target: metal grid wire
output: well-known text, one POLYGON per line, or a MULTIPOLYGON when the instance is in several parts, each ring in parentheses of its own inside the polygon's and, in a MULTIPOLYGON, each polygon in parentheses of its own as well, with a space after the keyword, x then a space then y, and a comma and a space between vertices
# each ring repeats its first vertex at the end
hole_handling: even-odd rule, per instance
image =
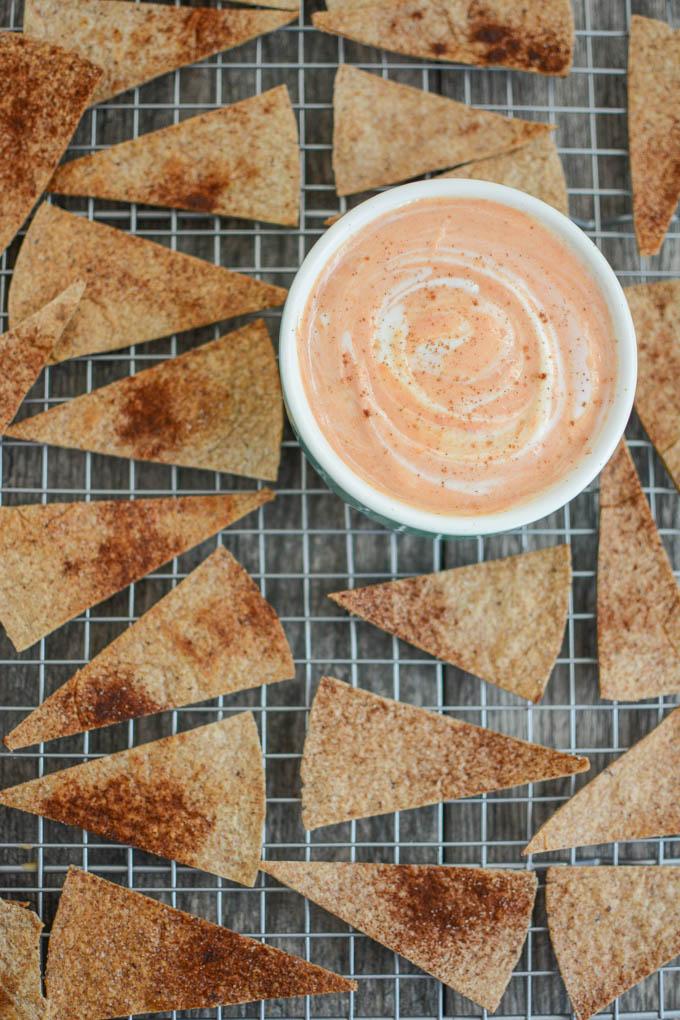
MULTIPOLYGON (((546 520, 509 535, 449 543, 387 533, 330 496, 288 432, 276 502, 239 522, 219 538, 251 572, 282 618, 297 660, 296 680, 0 757, 0 777, 3 787, 249 707, 256 714, 266 761, 268 806, 264 851, 268 857, 535 867, 542 880, 547 862, 661 863, 680 859, 680 839, 651 840, 523 858, 519 852, 534 830, 589 777, 581 776, 307 833, 300 823, 298 771, 307 713, 319 677, 326 672, 383 694, 430 707, 507 733, 591 756, 593 775, 656 725, 670 708, 671 697, 634 704, 602 703, 597 694, 594 594, 597 535, 597 485, 546 520), (543 702, 533 707, 343 615, 325 598, 328 591, 564 542, 571 542, 575 570, 568 625, 561 654, 543 702)), ((282 83, 287 83, 299 121, 303 186, 301 228, 288 230, 192 214, 88 200, 58 200, 69 209, 196 255, 286 286, 329 215, 342 207, 334 193, 330 163, 332 81, 338 63, 344 61, 493 111, 554 122, 569 187, 571 214, 595 240, 626 284, 679 275, 680 232, 675 219, 660 256, 640 261, 633 240, 627 159, 625 70, 628 27, 632 11, 680 24, 680 3, 657 0, 631 5, 630 0, 575 0, 577 41, 574 71, 567 80, 413 61, 323 35, 311 29, 308 10, 298 24, 123 95, 85 114, 68 156, 113 144, 282 83)), ((32 816, 5 811, 0 822, 0 894, 28 900, 50 926, 67 865, 73 863, 359 979, 359 991, 353 996, 274 1002, 198 1013, 202 1016, 399 1018, 482 1016, 485 1012, 268 878, 251 890, 32 816)), ((206 473, 7 442, 0 446, 3 503, 196 493, 253 488, 251 483, 206 473)), ((0 636, 0 717, 4 733, 179 580, 215 545, 213 541, 119 594, 18 656, 0 636)), ((227 331, 223 326, 50 368, 31 393, 24 409, 32 413, 95 388, 227 331)), ((497 1016, 548 1018, 569 1015, 569 1006, 549 944, 541 895, 525 949, 497 1016)), ((665 546, 680 568, 680 504, 678 494, 635 420, 626 433, 665 546)), ((676 962, 642 983, 606 1011, 615 1017, 680 1018, 680 968, 676 962)), ((20 237, 0 261, 0 309, 6 326, 7 294, 20 237)), ((0 29, 20 29, 22 0, 0 0, 0 29)), ((274 337, 279 315, 265 314, 274 337)))

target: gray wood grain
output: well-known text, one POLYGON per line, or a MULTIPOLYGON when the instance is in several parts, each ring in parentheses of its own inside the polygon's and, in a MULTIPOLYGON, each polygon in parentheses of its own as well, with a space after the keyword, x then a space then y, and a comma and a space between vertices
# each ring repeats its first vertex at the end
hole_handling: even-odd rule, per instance
MULTIPOLYGON (((287 432, 277 502, 229 530, 220 539, 256 577, 281 615, 297 659, 296 680, 218 701, 53 743, 42 750, 0 754, 0 784, 10 785, 82 760, 215 719, 224 710, 255 709, 267 758, 266 854, 276 856, 524 867, 519 850, 532 832, 585 778, 560 781, 306 834, 300 823, 298 770, 308 707, 321 674, 330 673, 380 693, 440 709, 506 733, 591 754, 594 773, 654 726, 664 710, 662 701, 612 709, 598 700, 594 617, 598 487, 594 484, 565 510, 516 534, 446 543, 390 534, 346 507, 317 478, 287 432), (445 667, 366 625, 347 620, 325 596, 335 589, 555 544, 570 540, 574 561, 573 609, 560 658, 542 705, 532 707, 457 670, 445 667)), ((304 147, 304 215, 300 231, 83 199, 59 200, 60 204, 189 252, 285 285, 318 235, 325 216, 343 207, 333 190, 330 156, 332 83, 339 59, 389 73, 389 78, 518 115, 553 121, 568 178, 571 215, 589 229, 625 283, 680 271, 680 236, 676 219, 660 256, 641 263, 632 236, 627 155, 625 68, 629 10, 624 0, 575 0, 577 39, 575 72, 563 81, 501 71, 421 64, 314 32, 306 9, 303 28, 293 27, 121 96, 84 117, 68 156, 158 128, 207 105, 230 102, 279 83, 287 83, 298 114, 304 147)), ((352 1015, 359 1017, 481 1016, 478 1008, 365 938, 348 934, 347 926, 273 883, 246 891, 215 878, 50 822, 3 810, 0 816, 0 892, 31 901, 49 926, 67 864, 84 865, 188 909, 360 978, 352 1015)), ((151 605, 215 545, 210 541, 19 655, 0 634, 0 691, 2 734, 151 605)), ((156 494, 250 488, 250 483, 225 476, 4 442, 2 446, 2 499, 5 504, 150 492, 156 494)), ((50 369, 33 389, 23 414, 75 396, 226 331, 226 323, 163 341, 50 369)), ((548 941, 541 895, 531 936, 498 1014, 504 1016, 564 1016, 570 1010, 548 941)), ((626 433, 668 550, 680 569, 680 500, 635 419, 626 433)), ((534 863, 541 876, 547 861, 650 862, 680 858, 680 842, 671 839, 541 856, 534 863)), ((647 980, 620 999, 619 1014, 680 1015, 680 978, 677 970, 647 980)), ((348 999, 334 997, 225 1009, 224 1016, 348 1016, 348 999)), ((679 1, 647 0, 631 10, 680 24, 679 1)), ((0 262, 0 311, 4 314, 19 237, 0 262)), ((0 0, 0 28, 21 27, 21 0, 0 0)), ((274 338, 279 315, 266 313, 274 338)))

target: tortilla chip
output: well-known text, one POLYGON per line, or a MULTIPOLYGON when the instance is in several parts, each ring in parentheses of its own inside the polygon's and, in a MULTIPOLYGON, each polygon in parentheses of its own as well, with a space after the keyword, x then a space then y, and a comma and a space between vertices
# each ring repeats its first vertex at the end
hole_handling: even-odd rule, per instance
POLYGON ((264 322, 259 320, 208 344, 24 420, 7 431, 12 437, 105 454, 274 480, 278 473, 283 425, 283 413, 278 372, 274 351, 264 322))
POLYGON ((254 717, 248 712, 56 772, 0 792, 0 804, 94 832, 107 840, 121 842, 250 886, 254 885, 259 864, 265 809, 265 784, 262 754, 254 717))
POLYGON ((272 491, 266 490, 226 495, 21 505, 0 507, 0 619, 16 649, 23 650, 70 619, 137 580, 274 498, 272 491))
POLYGON ((330 598, 348 611, 424 651, 533 702, 540 701, 560 649, 567 616, 571 577, 570 546, 562 545, 492 561, 331 594, 330 598))
POLYGON ((600 484, 600 524, 597 584, 597 625, 600 695, 606 699, 634 701, 680 691, 680 592, 625 442, 621 441, 613 457, 602 472, 600 484))
POLYGON ((194 117, 72 161, 58 168, 49 185, 49 190, 60 194, 89 196, 295 226, 299 220, 300 175, 297 124, 286 86, 282 85, 245 100, 194 117))
POLYGON ((23 321, 14 329, 0 335, 0 434, 4 433, 7 425, 12 421, 24 398, 36 381, 77 308, 85 288, 83 281, 78 281, 66 289, 48 304, 23 321))
POLYGON ((74 868, 69 869, 50 936, 46 978, 51 1020, 101 1020, 133 1014, 211 1007, 271 999, 355 991, 356 983, 275 948, 74 868))
POLYGON ((3 85, 0 95, 0 255, 11 242, 49 181, 78 124, 102 76, 101 69, 62 48, 32 40, 19 33, 5 31, 0 34, 0 81, 3 85))
POLYGON ((44 1020, 47 1016, 47 1003, 41 993, 40 936, 43 926, 37 915, 20 902, 0 899, 0 1017, 4 1020, 44 1020))
POLYGON ((295 669, 291 652, 277 614, 261 594, 255 582, 226 549, 219 547, 193 572, 39 706, 3 739, 8 748, 14 749, 73 734, 294 677, 295 669))
POLYGON ((17 258, 9 293, 9 316, 13 326, 51 300, 75 278, 86 280, 87 292, 52 356, 54 362, 82 355, 113 350, 141 343, 284 303, 287 293, 284 288, 273 286, 110 227, 69 213, 45 202, 33 219, 17 258))
POLYGON ((336 74, 334 92, 333 166, 337 193, 342 196, 401 181, 429 172, 512 150, 550 131, 551 125, 507 118, 497 114, 476 109, 448 98, 394 82, 343 63, 336 74))
POLYGON ((589 769, 589 760, 517 739, 452 718, 356 689, 334 678, 325 677, 321 680, 310 714, 301 767, 303 823, 308 830, 357 818, 384 814, 572 774, 589 769))
POLYGON ((680 31, 674 31, 664 22, 633 15, 631 22, 628 61, 628 127, 634 222, 639 251, 643 255, 654 255, 659 251, 680 196, 680 31))
POLYGON ((398 953, 456 991, 491 1011, 497 1008, 519 958, 529 927, 538 883, 534 873, 441 866, 423 866, 364 863, 269 861, 260 863, 261 869, 391 950, 398 953))
POLYGON ((671 866, 613 866, 548 868, 546 887, 546 907, 550 935, 561 973, 577 1020, 586 1020, 680 953, 680 868, 671 866))
POLYGON ((466 178, 494 182, 518 189, 544 201, 566 215, 569 213, 566 181, 560 157, 552 136, 545 135, 515 151, 490 158, 438 175, 444 178, 466 178))
MULTIPOLYGON (((544 74, 565 76, 571 71, 574 42, 574 20, 569 0, 547 0, 540 4, 519 4, 514 0, 487 0, 482 4, 472 4, 467 0, 366 0, 366 2, 342 2, 328 5, 333 9, 314 13, 311 20, 316 28, 367 45, 428 60, 448 61, 485 66, 497 65, 544 74)), ((401 138, 395 135, 394 144, 400 146, 401 138)))
POLYGON ((581 789, 542 826, 522 854, 545 852, 581 846, 596 845, 623 840, 634 840, 680 833, 680 709, 676 709, 657 727, 581 789))
POLYGON ((105 0, 25 0, 24 32, 31 37, 69 48, 100 67, 104 73, 91 99, 93 103, 100 102, 166 73, 239 45, 291 22, 295 14, 260 11, 165 7, 155 4, 105 0))
POLYGON ((680 488, 680 410, 677 399, 680 388, 680 280, 666 280, 661 282, 628 287, 625 292, 635 325, 638 349, 638 375, 635 402, 637 412, 648 434, 676 485, 680 488))

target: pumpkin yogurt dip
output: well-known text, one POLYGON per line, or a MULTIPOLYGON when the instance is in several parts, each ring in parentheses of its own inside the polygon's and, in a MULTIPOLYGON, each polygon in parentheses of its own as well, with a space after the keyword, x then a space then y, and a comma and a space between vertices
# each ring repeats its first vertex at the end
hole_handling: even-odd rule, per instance
POLYGON ((617 347, 609 309, 583 261, 568 244, 527 212, 490 200, 474 198, 424 198, 384 213, 348 239, 325 265, 310 291, 297 331, 297 346, 303 384, 313 416, 331 448, 356 474, 374 488, 412 507, 440 514, 484 515, 522 505, 562 479, 589 453, 614 400, 617 375, 617 347))

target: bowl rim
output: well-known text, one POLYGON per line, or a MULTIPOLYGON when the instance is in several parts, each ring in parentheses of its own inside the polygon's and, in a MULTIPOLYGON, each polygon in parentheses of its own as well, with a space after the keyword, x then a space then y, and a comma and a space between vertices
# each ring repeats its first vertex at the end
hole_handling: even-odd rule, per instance
POLYGON ((283 394, 291 424, 317 467, 348 500, 398 527, 445 537, 465 537, 511 531, 551 515, 581 493, 594 479, 613 454, 623 434, 632 408, 637 378, 637 351, 634 325, 624 291, 609 263, 591 239, 569 218, 540 199, 508 186, 486 181, 444 178, 414 182, 392 188, 364 201, 332 224, 312 247, 295 276, 284 307, 280 328, 279 361, 283 394), (618 368, 613 404, 590 450, 566 476, 525 502, 492 513, 470 514, 437 513, 411 506, 380 491, 358 476, 332 448, 313 415, 301 376, 297 344, 297 329, 311 290, 328 261, 354 235, 383 214, 425 198, 474 198, 490 200, 527 213, 566 242, 585 264, 609 309, 617 344, 618 368))

